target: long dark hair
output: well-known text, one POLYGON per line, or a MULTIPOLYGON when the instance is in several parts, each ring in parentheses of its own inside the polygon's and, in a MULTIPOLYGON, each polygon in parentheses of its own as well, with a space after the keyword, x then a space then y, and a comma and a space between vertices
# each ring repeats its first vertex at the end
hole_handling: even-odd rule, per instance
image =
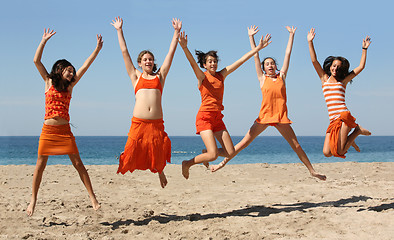
POLYGON ((338 70, 337 73, 337 77, 336 77, 339 82, 342 82, 350 73, 349 71, 350 65, 349 61, 345 58, 340 56, 330 56, 326 58, 323 64, 323 69, 325 73, 329 76, 331 76, 331 73, 330 68, 333 62, 333 61, 338 60, 342 62, 341 66, 338 70))
MULTIPOLYGON (((152 52, 148 50, 144 50, 140 52, 137 58, 137 62, 140 63, 141 63, 141 62, 143 55, 148 54, 149 54, 153 57, 153 61, 155 61, 155 58, 152 52)), ((152 70, 154 72, 156 72, 157 68, 157 65, 154 63, 152 70)))
POLYGON ((68 91, 68 88, 73 81, 74 83, 75 79, 76 71, 73 65, 68 61, 64 59, 61 59, 55 62, 49 75, 49 77, 52 81, 52 84, 56 90, 60 92, 64 92, 68 91), (74 74, 71 81, 66 80, 62 78, 62 74, 65 68, 69 67, 70 65, 73 69, 74 74))
POLYGON ((205 64, 208 57, 210 56, 214 58, 218 61, 219 61, 219 58, 217 54, 217 51, 212 50, 206 53, 203 52, 198 50, 195 50, 195 54, 197 55, 197 59, 199 64, 201 68, 204 68, 204 64, 205 64))

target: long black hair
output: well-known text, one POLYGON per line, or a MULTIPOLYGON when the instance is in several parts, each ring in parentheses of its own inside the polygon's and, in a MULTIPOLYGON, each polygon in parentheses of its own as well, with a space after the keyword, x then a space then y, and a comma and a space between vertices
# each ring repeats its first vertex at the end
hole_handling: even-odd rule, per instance
POLYGON ((219 58, 217 54, 217 51, 212 50, 206 53, 203 52, 198 50, 195 50, 195 54, 197 55, 197 59, 199 64, 201 68, 204 68, 204 64, 205 64, 208 57, 210 56, 214 58, 218 61, 219 61, 219 58))
POLYGON ((331 76, 331 73, 330 68, 332 64, 335 60, 338 60, 342 62, 341 67, 338 69, 336 79, 340 82, 342 82, 350 73, 349 71, 350 65, 349 61, 345 58, 340 56, 330 56, 326 58, 323 64, 323 69, 325 73, 329 76, 331 76))
POLYGON ((73 65, 68 61, 64 59, 61 59, 55 62, 49 75, 49 77, 52 81, 52 84, 57 91, 62 92, 68 91, 68 88, 73 81, 74 83, 75 79, 76 71, 73 65), (65 68, 69 67, 70 65, 73 69, 74 74, 71 81, 66 80, 62 78, 62 75, 65 68))

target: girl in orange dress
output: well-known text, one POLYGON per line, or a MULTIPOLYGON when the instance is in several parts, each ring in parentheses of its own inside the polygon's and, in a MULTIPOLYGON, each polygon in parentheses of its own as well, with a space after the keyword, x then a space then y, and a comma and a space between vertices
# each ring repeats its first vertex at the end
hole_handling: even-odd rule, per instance
POLYGON ((270 36, 268 33, 264 38, 262 37, 258 46, 254 48, 235 62, 219 71, 217 71, 218 64, 218 57, 215 50, 204 53, 200 51, 196 51, 200 67, 205 69, 205 72, 202 71, 190 52, 187 47, 187 35, 183 32, 180 36, 179 42, 197 78, 202 101, 199 111, 196 118, 196 126, 197 132, 201 137, 206 147, 203 153, 191 159, 182 162, 182 174, 187 180, 189 177, 189 171, 190 167, 196 164, 203 163, 208 167, 208 162, 216 160, 218 156, 231 157, 235 152, 234 147, 230 136, 222 119, 223 115, 221 112, 224 108, 222 103, 223 99, 224 85, 224 81, 226 77, 259 51, 270 44, 270 36), (218 140, 222 147, 218 149, 215 138, 218 140))
POLYGON ((135 93, 135 103, 132 121, 125 148, 119 158, 119 162, 118 173, 124 174, 128 171, 132 172, 136 169, 143 170, 149 169, 153 173, 158 173, 161 187, 164 188, 167 184, 167 180, 163 170, 166 165, 166 162, 170 162, 171 154, 171 142, 164 130, 162 105, 161 100, 166 77, 169 71, 177 45, 179 33, 183 23, 177 19, 172 20, 174 32, 169 51, 160 69, 157 71, 154 57, 151 52, 146 50, 141 52, 137 59, 138 66, 142 69, 142 72, 135 68, 128 51, 122 29, 123 21, 119 16, 111 23, 117 31, 119 43, 121 49, 127 72, 131 80, 135 93))
POLYGON ((39 72, 45 83, 45 119, 39 141, 38 156, 33 178, 31 201, 26 210, 28 215, 32 216, 34 212, 36 204, 38 192, 42 178, 42 175, 47 163, 49 155, 68 155, 73 165, 77 170, 82 181, 88 192, 94 210, 100 209, 100 205, 95 196, 88 173, 81 159, 72 133, 69 124, 69 106, 73 89, 91 65, 102 48, 103 43, 101 35, 97 35, 97 46, 93 52, 78 71, 65 59, 58 60, 53 66, 50 75, 40 60, 46 43, 56 32, 49 29, 44 29, 44 34, 34 56, 34 62, 39 72))
MULTIPOLYGON (((221 168, 236 155, 245 148, 261 133, 269 126, 274 126, 286 140, 304 164, 308 169, 311 175, 325 181, 326 177, 327 176, 317 173, 314 169, 307 156, 301 147, 293 130, 290 124, 292 123, 287 116, 286 93, 285 80, 287 75, 295 32, 297 28, 285 26, 289 32, 289 37, 282 69, 277 73, 277 65, 274 59, 270 57, 265 58, 261 64, 258 52, 254 55, 255 65, 258 78, 263 97, 259 116, 254 123, 245 136, 235 147, 235 154, 231 157, 225 158, 220 164, 211 166, 211 171, 215 172, 221 168)), ((252 49, 255 47, 254 35, 259 31, 257 26, 251 26, 248 31, 250 42, 252 49)))
POLYGON ((371 135, 371 132, 357 124, 356 125, 355 119, 347 108, 345 102, 345 92, 347 84, 364 69, 366 62, 367 50, 371 42, 369 36, 366 36, 362 43, 362 54, 359 66, 354 69, 353 71, 349 72, 349 68, 350 64, 346 58, 329 56, 324 62, 323 68, 318 61, 313 43, 315 35, 315 30, 313 27, 307 35, 308 45, 312 63, 321 81, 324 95, 329 113, 330 124, 327 130, 323 148, 323 153, 327 158, 332 156, 344 158, 348 149, 352 146, 359 152, 360 148, 356 145, 355 140, 359 135, 371 135), (352 133, 350 133, 352 129, 354 129, 352 133))

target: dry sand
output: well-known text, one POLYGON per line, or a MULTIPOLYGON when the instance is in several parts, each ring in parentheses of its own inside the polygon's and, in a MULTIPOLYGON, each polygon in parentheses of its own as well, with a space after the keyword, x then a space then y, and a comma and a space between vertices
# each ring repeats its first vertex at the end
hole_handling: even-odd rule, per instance
POLYGON ((131 174, 116 175, 117 166, 87 166, 97 197, 103 206, 98 212, 92 209, 87 193, 73 167, 62 165, 48 166, 44 173, 35 214, 28 218, 25 211, 31 195, 31 185, 34 166, 0 166, 0 239, 394 239, 394 163, 359 163, 347 162, 338 163, 315 164, 316 170, 327 175, 328 179, 324 182, 310 177, 305 167, 300 164, 285 164, 279 165, 259 164, 229 165, 215 173, 208 172, 203 166, 195 166, 191 168, 189 180, 183 179, 180 165, 168 165, 165 170, 169 183, 165 189, 161 189, 157 175, 147 171, 137 171, 131 174))

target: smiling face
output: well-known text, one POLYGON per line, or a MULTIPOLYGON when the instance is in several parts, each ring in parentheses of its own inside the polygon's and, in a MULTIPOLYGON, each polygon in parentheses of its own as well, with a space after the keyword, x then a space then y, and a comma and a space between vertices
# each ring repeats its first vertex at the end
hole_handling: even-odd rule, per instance
POLYGON ((62 77, 63 79, 68 81, 71 82, 74 76, 74 68, 71 66, 67 66, 67 67, 63 69, 62 73, 62 77))
POLYGON ((212 74, 212 73, 216 73, 216 72, 218 65, 218 61, 215 57, 211 56, 208 56, 204 65, 204 68, 212 74))
POLYGON ((330 68, 331 75, 334 77, 338 76, 339 69, 342 67, 342 62, 339 60, 334 60, 330 68))
POLYGON ((150 53, 146 53, 142 55, 140 61, 138 63, 140 68, 144 71, 148 73, 150 73, 154 71, 154 57, 150 53))
POLYGON ((276 73, 277 68, 276 63, 273 58, 268 58, 264 60, 263 64, 263 68, 264 72, 268 75, 275 75, 276 73))

